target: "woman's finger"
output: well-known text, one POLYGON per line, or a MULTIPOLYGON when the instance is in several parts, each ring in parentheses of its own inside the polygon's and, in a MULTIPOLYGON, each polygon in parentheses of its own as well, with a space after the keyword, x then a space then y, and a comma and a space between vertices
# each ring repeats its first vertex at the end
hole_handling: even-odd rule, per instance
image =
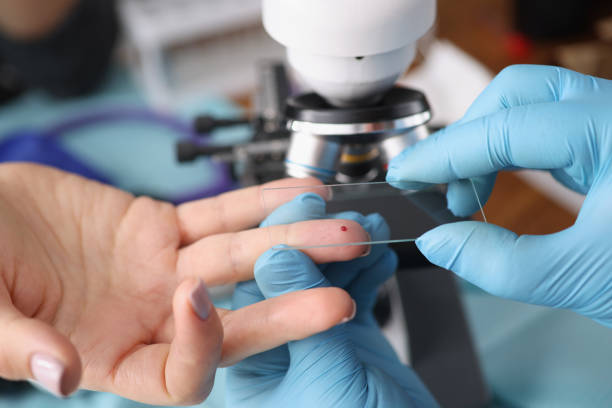
MULTIPOLYGON (((232 283, 253 279, 253 268, 258 258, 273 246, 283 244, 293 247, 312 246, 331 243, 338 244, 369 242, 370 238, 362 226, 351 220, 331 219, 308 221, 285 225, 280 225, 228 234, 218 234, 201 240, 180 251, 177 269, 179 276, 199 276, 210 286, 232 283)), ((352 260, 369 251, 369 245, 355 245, 349 246, 309 249, 303 251, 317 263, 335 262, 352 260)))
POLYGON ((274 348, 295 340, 300 340, 317 333, 325 331, 349 318, 353 313, 354 304, 349 294, 340 288, 317 288, 308 290, 289 293, 244 307, 235 311, 219 310, 223 323, 225 335, 224 339, 222 361, 223 366, 232 365, 248 357, 274 348))
POLYGON ((223 329, 218 315, 210 299, 205 285, 200 279, 188 279, 180 285, 174 295, 173 306, 175 334, 172 344, 143 345, 124 357, 116 366, 110 382, 105 390, 135 400, 151 404, 178 405, 192 405, 203 401, 212 389, 216 369, 220 360, 223 340, 223 329))
POLYGON ((301 194, 308 192, 313 192, 327 199, 328 190, 320 187, 322 182, 313 178, 305 179, 283 179, 259 186, 237 190, 211 198, 184 204, 177 208, 177 214, 183 245, 187 245, 209 235, 239 231, 257 226, 276 208, 301 194), (284 189, 298 186, 313 186, 313 190, 303 189, 284 189), (279 189, 269 193, 263 192, 268 189, 279 189))
POLYGON ((32 380, 56 396, 64 397, 72 393, 78 388, 81 377, 81 363, 77 350, 69 340, 45 322, 25 316, 12 305, 8 291, 4 287, 0 287, 0 377, 10 380, 32 380))

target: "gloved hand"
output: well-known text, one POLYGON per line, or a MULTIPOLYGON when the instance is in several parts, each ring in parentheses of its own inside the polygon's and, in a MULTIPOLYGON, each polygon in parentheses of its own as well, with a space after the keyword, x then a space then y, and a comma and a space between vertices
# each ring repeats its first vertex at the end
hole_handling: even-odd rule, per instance
POLYGON ((489 197, 497 172, 505 169, 524 168, 547 170, 563 185, 587 196, 575 224, 566 230, 546 236, 520 236, 499 227, 476 222, 465 222, 441 226, 427 233, 417 241, 418 247, 431 262, 451 270, 492 294, 529 303, 573 310, 612 328, 612 125, 612 81, 587 76, 556 67, 534 66, 513 66, 504 70, 474 103, 462 120, 405 151, 391 163, 387 180, 398 187, 419 187, 424 183, 450 183, 447 196, 450 209, 457 215, 468 215, 476 210, 471 183, 465 179, 473 178, 482 201, 489 197))
MULTIPOLYGON (((356 314, 354 319, 322 333, 249 358, 228 370, 227 391, 228 406, 305 407, 407 407, 411 406, 436 407, 436 403, 412 369, 402 364, 378 327, 372 313, 378 287, 392 275, 397 265, 396 255, 387 246, 373 246, 370 254, 349 262, 329 264, 317 267, 305 254, 296 250, 270 250, 260 257, 255 267, 255 281, 239 284, 234 297, 234 308, 240 307, 291 292, 319 287, 339 286, 346 289, 356 302, 356 314)), ((279 208, 262 225, 284 224, 304 220, 326 218, 324 201, 317 195, 305 194, 279 208)), ((354 213, 335 214, 338 219, 349 219, 359 222, 376 241, 388 238, 389 230, 383 219, 377 215, 364 216, 354 213)), ((311 319, 319 319, 316 314, 311 319)))

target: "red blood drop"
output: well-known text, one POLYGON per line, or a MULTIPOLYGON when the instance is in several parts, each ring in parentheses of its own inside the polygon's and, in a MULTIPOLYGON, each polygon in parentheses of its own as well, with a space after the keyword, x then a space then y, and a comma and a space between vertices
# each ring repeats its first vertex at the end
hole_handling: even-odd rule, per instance
POLYGON ((349 229, 345 226, 342 226, 341 229, 341 231, 345 232, 349 229))
POLYGON ((527 62, 532 54, 533 52, 533 44, 529 38, 522 34, 518 33, 510 33, 505 39, 505 47, 508 55, 512 58, 513 62, 527 62))

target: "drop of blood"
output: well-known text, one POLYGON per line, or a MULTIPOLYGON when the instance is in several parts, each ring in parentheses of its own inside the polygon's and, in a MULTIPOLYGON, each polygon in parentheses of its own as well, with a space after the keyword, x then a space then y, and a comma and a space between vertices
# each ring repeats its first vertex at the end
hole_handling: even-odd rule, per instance
POLYGON ((341 231, 345 232, 349 230, 348 229, 346 226, 342 226, 341 229, 341 231))

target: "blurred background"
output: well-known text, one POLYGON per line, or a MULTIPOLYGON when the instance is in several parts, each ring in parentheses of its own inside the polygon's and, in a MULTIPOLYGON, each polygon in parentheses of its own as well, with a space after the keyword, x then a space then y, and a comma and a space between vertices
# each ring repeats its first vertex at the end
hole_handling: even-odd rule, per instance
MULTIPOLYGON (((284 48, 268 37, 261 24, 261 0, 52 0, 41 8, 37 0, 18 2, 3 1, 0 18, 0 141, 27 134, 31 143, 5 143, 0 150, 0 160, 13 160, 12 154, 24 147, 32 148, 34 134, 53 133, 58 146, 96 176, 133 191, 176 201, 208 193, 205 160, 180 166, 174 160, 170 139, 190 136, 189 127, 196 114, 210 113, 227 118, 249 112, 257 82, 256 64, 264 59, 284 59, 284 48), (186 125, 182 130, 164 122, 165 118, 186 125), (154 170, 156 178, 137 179, 138 174, 148 176, 154 170)), ((459 118, 488 81, 504 67, 515 63, 554 64, 605 78, 612 76, 612 24, 609 2, 594 0, 542 0, 535 2, 524 0, 464 0, 460 5, 448 0, 438 0, 438 24, 421 43, 421 56, 401 82, 425 91, 434 108, 434 125, 443 126, 459 118)), ((547 232, 569 226, 581 203, 581 198, 565 192, 540 174, 530 173, 503 175, 487 208, 492 219, 519 232, 547 232), (514 198, 513 212, 502 211, 506 196, 514 198)), ((239 142, 249 137, 248 129, 235 128, 211 134, 211 143, 239 142)), ((29 158, 24 153, 16 159, 29 158)))
MULTIPOLYGON (((205 114, 229 120, 252 116, 256 103, 253 97, 258 85, 257 65, 263 60, 283 60, 284 49, 267 36, 261 25, 261 0, 0 0, 0 162, 25 160, 51 165, 114 185, 137 194, 144 194, 176 203, 216 194, 240 186, 242 166, 201 159, 179 164, 175 144, 182 140, 195 140, 208 146, 247 142, 254 135, 248 121, 199 135, 192 124, 197 115, 205 114)), ((612 80, 612 3, 601 0, 438 0, 438 19, 435 28, 420 42, 420 56, 400 82, 424 91, 433 106, 433 126, 442 127, 460 118, 473 100, 502 68, 512 64, 552 64, 612 80)), ((601 327, 577 315, 495 299, 464 284, 463 301, 486 380, 498 406, 610 406, 612 394, 607 368, 612 366, 610 335, 601 327)), ((583 198, 560 187, 546 172, 502 172, 485 210, 489 221, 519 233, 540 234, 562 230, 574 222, 583 198)), ((128 402, 108 396, 106 400, 88 400, 90 405, 119 406, 128 402)), ((15 396, 8 406, 34 406, 30 400, 15 396)), ((216 392, 208 403, 213 407, 222 391, 216 392)))

